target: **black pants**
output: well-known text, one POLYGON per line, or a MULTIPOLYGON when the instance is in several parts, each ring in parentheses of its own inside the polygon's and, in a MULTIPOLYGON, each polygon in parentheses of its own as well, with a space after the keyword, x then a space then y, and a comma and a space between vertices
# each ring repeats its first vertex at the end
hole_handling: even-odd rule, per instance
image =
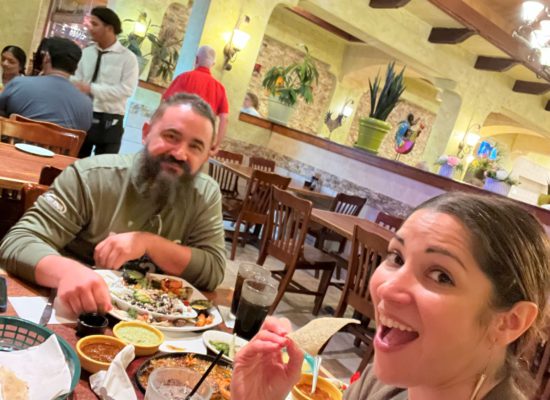
POLYGON ((87 133, 86 138, 80 150, 78 157, 81 158, 87 157, 91 155, 93 149, 95 155, 104 154, 117 154, 121 145, 121 140, 124 132, 123 125, 123 115, 103 113, 99 113, 93 112, 93 122, 91 127, 87 133))

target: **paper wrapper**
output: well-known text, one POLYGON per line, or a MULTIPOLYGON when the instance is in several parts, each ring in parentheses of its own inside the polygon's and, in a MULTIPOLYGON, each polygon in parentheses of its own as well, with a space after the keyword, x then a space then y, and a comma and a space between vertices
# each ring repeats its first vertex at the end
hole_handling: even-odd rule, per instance
POLYGON ((112 362, 107 371, 100 371, 90 376, 90 385, 93 391, 103 400, 137 400, 134 388, 131 381, 126 372, 126 368, 135 357, 135 350, 133 345, 127 345, 118 353, 112 362))
POLYGON ((302 350, 313 356, 318 355, 319 351, 323 346, 332 336, 346 325, 352 323, 357 324, 361 322, 359 320, 347 318, 338 318, 326 317, 313 320, 301 328, 287 335, 287 337, 294 341, 302 350))
POLYGON ((55 335, 51 335, 46 341, 39 345, 23 350, 8 352, 0 352, 0 364, 11 371, 20 379, 26 382, 29 388, 29 400, 49 400, 57 397, 70 391, 71 379, 71 374, 62 350, 55 335))

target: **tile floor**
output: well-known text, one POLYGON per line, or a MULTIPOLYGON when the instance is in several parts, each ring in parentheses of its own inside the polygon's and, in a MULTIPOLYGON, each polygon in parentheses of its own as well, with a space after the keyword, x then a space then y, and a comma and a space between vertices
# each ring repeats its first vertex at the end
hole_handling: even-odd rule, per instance
MULTIPOLYGON (((323 353, 323 366, 338 379, 348 383, 351 376, 356 370, 361 360, 363 347, 357 349, 353 344, 353 335, 345 333, 338 333, 331 340, 323 353)), ((300 327, 316 317, 311 314, 314 297, 296 294, 286 294, 275 312, 275 316, 285 317, 290 320, 294 328, 300 327)), ((256 262, 259 249, 246 244, 246 248, 238 246, 236 257, 234 261, 228 259, 225 277, 221 287, 234 288, 238 267, 241 262, 256 262)), ((318 316, 332 316, 325 308, 329 305, 333 310, 337 306, 341 291, 331 286, 328 291, 324 300, 322 310, 318 316)), ((315 288, 319 281, 305 271, 297 271, 296 276, 301 283, 308 287, 315 288)), ((282 263, 272 257, 268 257, 265 264, 269 269, 282 269, 282 263)), ((227 241, 226 246, 229 255, 231 246, 227 241)))

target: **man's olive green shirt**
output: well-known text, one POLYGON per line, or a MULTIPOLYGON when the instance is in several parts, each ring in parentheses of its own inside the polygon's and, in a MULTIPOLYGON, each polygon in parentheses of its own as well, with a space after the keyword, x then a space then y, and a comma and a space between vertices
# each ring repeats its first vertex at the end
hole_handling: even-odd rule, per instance
POLYGON ((137 231, 150 232, 191 248, 191 258, 182 277, 200 289, 213 290, 223 281, 225 265, 225 253, 220 191, 217 183, 207 175, 200 173, 193 178, 181 179, 175 199, 159 210, 152 199, 139 194, 136 184, 139 158, 143 153, 129 155, 102 155, 79 160, 64 170, 50 188, 9 232, 0 246, 0 263, 8 271, 34 283, 34 269, 38 262, 47 255, 66 255, 93 266, 93 248, 110 234, 137 231))

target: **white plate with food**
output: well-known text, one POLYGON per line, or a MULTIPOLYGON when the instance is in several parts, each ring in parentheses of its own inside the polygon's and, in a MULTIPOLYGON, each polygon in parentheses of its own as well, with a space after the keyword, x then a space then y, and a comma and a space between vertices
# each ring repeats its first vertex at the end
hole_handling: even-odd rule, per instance
POLYGON ((140 320, 166 332, 188 332, 209 329, 223 322, 222 318, 218 311, 206 298, 203 294, 186 281, 177 277, 152 273, 143 274, 133 270, 118 271, 108 270, 95 270, 105 280, 110 290, 113 306, 109 314, 123 321, 140 320))
POLYGON ((202 338, 205 345, 209 350, 216 354, 220 351, 224 352, 222 357, 227 360, 233 362, 234 355, 249 342, 247 340, 225 332, 214 330, 210 330, 203 333, 202 338))
POLYGON ((45 157, 52 157, 56 154, 55 153, 48 149, 34 145, 32 145, 24 143, 16 143, 15 146, 18 150, 31 154, 40 156, 45 157))

